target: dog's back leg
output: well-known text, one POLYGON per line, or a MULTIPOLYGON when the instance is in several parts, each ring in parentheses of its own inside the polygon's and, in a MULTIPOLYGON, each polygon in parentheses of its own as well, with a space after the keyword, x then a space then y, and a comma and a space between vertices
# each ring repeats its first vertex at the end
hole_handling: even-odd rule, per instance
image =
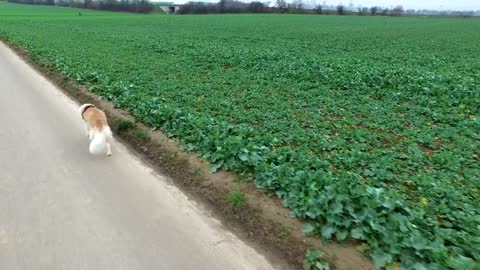
POLYGON ((111 156, 112 155, 111 150, 111 144, 110 144, 113 138, 112 137, 112 133, 109 127, 107 127, 106 132, 106 142, 107 152, 107 156, 111 156))
POLYGON ((111 156, 112 155, 111 150, 110 140, 107 138, 106 144, 107 150, 107 156, 111 156))

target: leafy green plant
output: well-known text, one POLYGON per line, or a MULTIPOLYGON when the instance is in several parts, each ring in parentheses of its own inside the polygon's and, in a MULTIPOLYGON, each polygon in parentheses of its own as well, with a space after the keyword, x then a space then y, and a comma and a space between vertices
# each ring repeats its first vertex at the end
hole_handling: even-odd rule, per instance
POLYGON ((239 208, 244 208, 246 205, 246 198, 244 193, 236 191, 230 191, 228 195, 228 200, 234 207, 239 208))
POLYGON ((123 119, 116 119, 118 120, 114 121, 114 131, 118 133, 121 133, 129 130, 133 128, 134 128, 135 124, 132 121, 123 119))
POLYGON ((321 251, 313 250, 307 250, 305 257, 304 264, 304 269, 307 270, 330 270, 330 267, 328 263, 324 261, 324 255, 321 251))
POLYGON ((139 139, 146 142, 150 140, 150 136, 144 131, 140 129, 134 129, 128 132, 130 133, 130 134, 139 139))
POLYGON ((203 173, 203 169, 201 167, 197 167, 193 169, 192 173, 193 175, 197 175, 197 176, 202 174, 203 173))

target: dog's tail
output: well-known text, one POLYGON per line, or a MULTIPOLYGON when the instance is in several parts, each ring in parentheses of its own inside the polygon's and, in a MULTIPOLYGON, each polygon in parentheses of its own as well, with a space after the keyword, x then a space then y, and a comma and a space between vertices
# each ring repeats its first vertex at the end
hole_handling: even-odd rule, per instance
POLYGON ((105 153, 107 149, 107 142, 111 140, 112 136, 112 132, 108 126, 105 126, 101 131, 97 130, 95 130, 94 136, 90 144, 89 148, 89 152, 92 154, 98 154, 105 153))

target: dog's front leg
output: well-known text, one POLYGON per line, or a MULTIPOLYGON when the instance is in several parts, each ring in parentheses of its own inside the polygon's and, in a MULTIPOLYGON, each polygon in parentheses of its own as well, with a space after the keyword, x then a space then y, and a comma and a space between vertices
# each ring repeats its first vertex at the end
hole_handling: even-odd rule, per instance
POLYGON ((112 155, 111 150, 111 146, 108 140, 107 140, 106 144, 107 150, 107 156, 111 156, 112 155))

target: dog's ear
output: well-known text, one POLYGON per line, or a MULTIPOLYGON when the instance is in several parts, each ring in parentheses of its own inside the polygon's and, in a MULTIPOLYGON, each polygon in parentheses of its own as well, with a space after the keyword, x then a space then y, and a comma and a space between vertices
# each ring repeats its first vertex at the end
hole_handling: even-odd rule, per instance
POLYGON ((87 107, 92 106, 94 105, 87 103, 82 105, 81 105, 79 109, 80 114, 82 115, 86 109, 87 107))
POLYGON ((86 105, 87 104, 84 104, 80 106, 79 109, 79 113, 82 114, 84 109, 86 105))

